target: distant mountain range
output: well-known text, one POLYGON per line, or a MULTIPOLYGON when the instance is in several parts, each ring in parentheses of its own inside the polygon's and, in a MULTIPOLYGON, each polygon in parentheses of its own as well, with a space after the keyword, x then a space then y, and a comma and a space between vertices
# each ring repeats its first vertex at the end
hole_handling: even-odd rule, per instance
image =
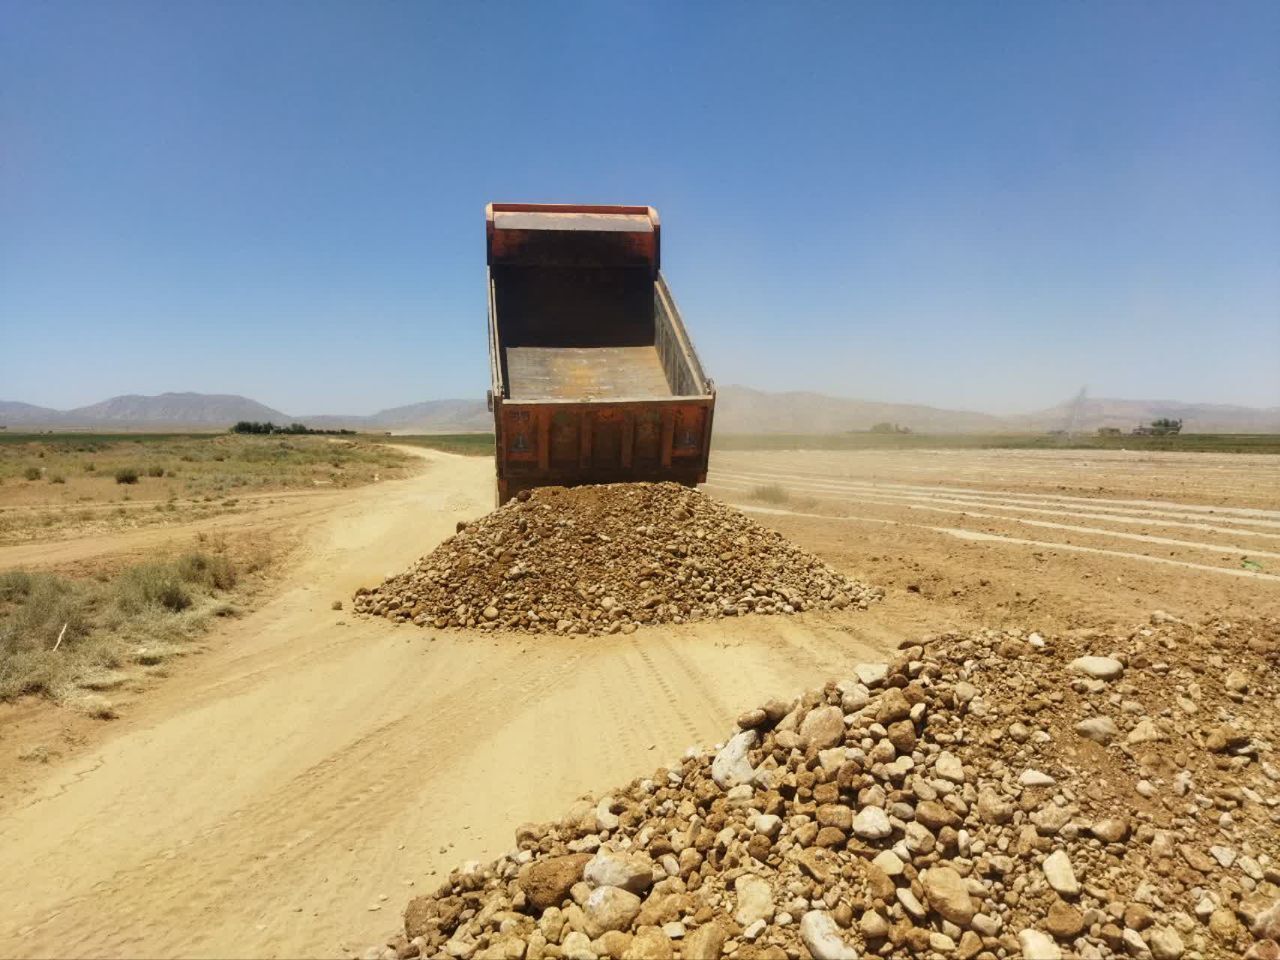
MULTIPOLYGON (((843 398, 804 392, 774 393, 727 385, 718 391, 715 424, 720 433, 769 433, 826 434, 868 429, 879 422, 897 423, 919 433, 940 433, 1042 431, 1068 428, 1089 431, 1106 426, 1126 430, 1160 417, 1183 419, 1185 432, 1280 433, 1280 407, 1264 408, 1154 400, 1089 399, 1079 403, 1071 400, 1045 410, 1021 415, 1003 416, 909 404, 898 404, 843 398)), ((298 421, 317 428, 429 433, 478 432, 492 430, 492 420, 483 400, 445 399, 392 408, 367 416, 321 415, 290 415, 239 395, 167 393, 156 396, 125 395, 84 407, 61 411, 18 402, 0 401, 0 425, 11 429, 220 430, 240 420, 267 421, 283 424, 298 421)))

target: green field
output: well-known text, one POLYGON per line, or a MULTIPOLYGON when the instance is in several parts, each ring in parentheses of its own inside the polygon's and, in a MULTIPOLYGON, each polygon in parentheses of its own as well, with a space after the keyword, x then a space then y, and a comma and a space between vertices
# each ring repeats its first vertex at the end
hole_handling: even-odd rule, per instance
POLYGON ((491 433, 470 433, 464 434, 414 435, 397 435, 372 438, 388 443, 418 446, 456 454, 471 456, 490 456, 494 455, 495 436, 491 433))
POLYGON ((1167 436, 1108 436, 1090 435, 1056 436, 1044 434, 884 434, 858 432, 827 435, 777 434, 719 434, 713 438, 713 450, 727 451, 782 450, 898 450, 967 449, 1114 450, 1280 454, 1280 434, 1186 434, 1167 436))

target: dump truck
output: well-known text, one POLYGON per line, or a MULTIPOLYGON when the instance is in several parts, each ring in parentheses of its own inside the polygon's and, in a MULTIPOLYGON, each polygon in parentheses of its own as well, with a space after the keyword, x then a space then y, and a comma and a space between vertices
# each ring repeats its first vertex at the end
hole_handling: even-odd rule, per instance
POLYGON ((495 424, 498 504, 536 486, 671 480, 691 487, 706 480, 715 396, 714 383, 706 376, 660 268, 660 220, 653 207, 492 203, 486 208, 486 229, 491 385, 488 398, 495 424))

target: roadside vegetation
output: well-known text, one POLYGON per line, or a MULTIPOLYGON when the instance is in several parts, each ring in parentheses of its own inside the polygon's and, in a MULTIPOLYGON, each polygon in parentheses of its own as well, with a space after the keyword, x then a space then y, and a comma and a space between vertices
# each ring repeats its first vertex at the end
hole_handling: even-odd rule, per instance
POLYGON ((17 569, 0 572, 0 701, 32 694, 80 703, 90 712, 107 719, 115 710, 100 694, 128 682, 132 674, 186 652, 190 641, 201 635, 215 618, 236 613, 235 599, 245 577, 258 571, 263 561, 235 559, 222 547, 213 547, 131 565, 92 579, 72 578, 55 573, 17 569))
POLYGON ((0 434, 0 544, 93 533, 106 533, 161 523, 186 522, 244 508, 244 497, 283 491, 353 486, 404 475, 412 461, 402 452, 362 437, 324 437, 287 434, 258 435, 212 434, 0 434))
POLYGON ((1013 449, 1063 449, 1280 454, 1280 434, 1196 434, 1174 433, 1143 435, 1085 434, 1061 435, 1039 434, 928 434, 875 431, 820 435, 786 434, 713 434, 713 449, 723 451, 774 450, 1013 449))
POLYGON ((380 438, 384 442, 424 447, 450 453, 471 456, 493 456, 495 449, 495 436, 491 433, 456 434, 387 436, 380 438))
POLYGON ((790 498, 787 490, 779 484, 772 483, 755 487, 751 492, 751 498, 758 501, 778 505, 787 503, 790 498))

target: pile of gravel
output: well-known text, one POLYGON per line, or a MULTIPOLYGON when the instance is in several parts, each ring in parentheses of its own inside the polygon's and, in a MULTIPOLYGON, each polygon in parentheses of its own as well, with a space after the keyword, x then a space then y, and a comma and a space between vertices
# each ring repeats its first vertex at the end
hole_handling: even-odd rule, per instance
POLYGON ((844 577, 818 559, 739 512, 696 491, 671 483, 641 483, 540 489, 509 502, 477 522, 464 526, 406 573, 390 578, 376 588, 356 591, 355 610, 435 628, 460 627, 585 634, 630 633, 641 623, 674 623, 754 613, 792 613, 814 608, 864 607, 881 593, 844 577))
POLYGON ((1156 615, 1136 631, 1046 637, 1014 631, 939 636, 905 647, 891 663, 857 664, 847 678, 788 701, 772 701, 743 714, 728 742, 603 796, 580 800, 558 822, 521 824, 514 849, 494 863, 464 863, 436 892, 408 903, 404 933, 367 952, 367 957, 544 958, 709 958, 1002 957, 1275 958, 1280 929, 1280 624, 1189 624, 1156 615))

